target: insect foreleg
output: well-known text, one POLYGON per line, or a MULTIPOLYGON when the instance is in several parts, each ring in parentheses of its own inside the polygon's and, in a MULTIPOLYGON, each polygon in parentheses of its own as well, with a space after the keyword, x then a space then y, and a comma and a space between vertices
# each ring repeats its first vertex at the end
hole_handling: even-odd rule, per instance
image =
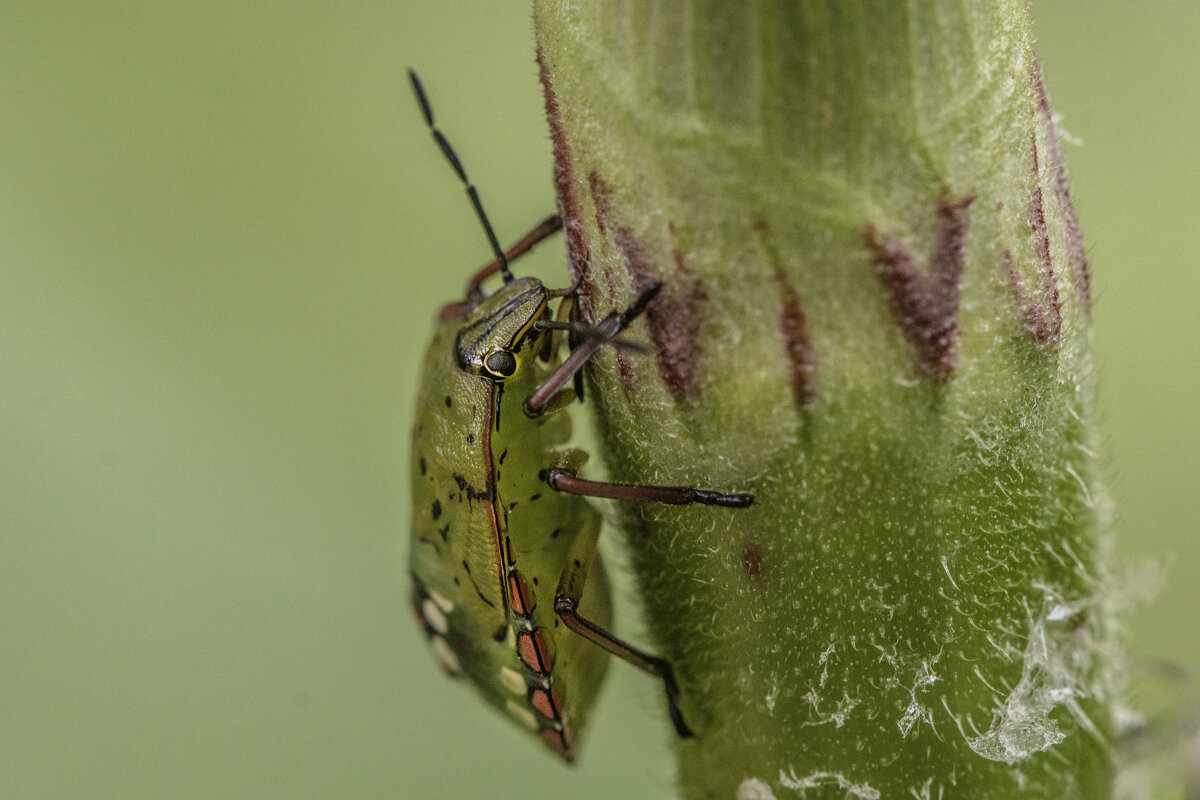
POLYGON ((679 736, 683 738, 690 738, 694 734, 685 721, 678 705, 680 691, 669 662, 665 660, 640 651, 578 613, 579 602, 587 576, 588 567, 594 559, 595 538, 585 541, 582 536, 578 546, 572 553, 572 558, 562 573, 554 601, 554 610, 567 628, 619 658, 663 681, 667 698, 669 716, 679 736), (586 553, 577 551, 587 549, 586 553))
POLYGON ((594 354, 618 335, 643 312, 650 301, 657 295, 662 284, 653 284, 639 295, 625 311, 613 311, 594 327, 595 334, 582 340, 570 354, 534 391, 525 401, 524 410, 527 416, 535 418, 545 413, 552 400, 566 382, 571 380, 594 354))
POLYGON ((562 332, 571 330, 572 323, 570 319, 575 307, 574 298, 569 296, 562 299, 556 311, 554 320, 542 320, 534 323, 534 329, 552 332, 545 338, 544 346, 538 357, 547 362, 555 360, 563 339, 562 332))

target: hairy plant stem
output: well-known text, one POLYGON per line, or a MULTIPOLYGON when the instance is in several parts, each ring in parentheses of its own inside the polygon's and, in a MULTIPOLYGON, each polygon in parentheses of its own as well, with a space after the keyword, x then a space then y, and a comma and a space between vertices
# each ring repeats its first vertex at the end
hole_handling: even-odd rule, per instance
POLYGON ((591 377, 607 462, 622 479, 757 493, 751 509, 621 507, 651 631, 680 678, 682 710, 698 735, 676 743, 684 798, 1102 798, 1110 795, 1113 662, 1105 566, 1106 501, 1096 482, 1086 263, 1032 43, 1028 6, 1018 0, 839 0, 747 3, 724 0, 535 0, 536 28, 572 269, 582 282, 582 315, 593 322, 658 280, 664 287, 633 333, 653 345, 652 357, 617 350, 598 357, 591 377))

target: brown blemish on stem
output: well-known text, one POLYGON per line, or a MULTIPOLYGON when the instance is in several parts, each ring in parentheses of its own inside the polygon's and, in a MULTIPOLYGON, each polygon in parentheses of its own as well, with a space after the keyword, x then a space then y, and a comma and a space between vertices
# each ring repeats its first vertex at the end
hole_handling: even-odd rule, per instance
POLYGON ((1024 325, 1037 341, 1044 344, 1053 344, 1058 342, 1061 331, 1061 302, 1058 298, 1056 285, 1050 305, 1052 313, 1047 314, 1041 303, 1030 295, 1016 267, 1011 251, 1006 248, 1002 253, 1007 273, 1013 288, 1014 296, 1021 308, 1024 315, 1024 325))
POLYGON ((574 174, 574 162, 562 119, 560 109, 542 48, 539 43, 536 50, 539 78, 543 86, 546 112, 552 143, 555 166, 555 179, 558 195, 558 201, 567 248, 570 274, 573 281, 580 282, 578 301, 585 320, 590 321, 595 318, 591 300, 592 281, 587 268, 589 251, 585 237, 582 219, 582 204, 574 174))
POLYGON ((787 280, 782 271, 776 271, 776 278, 782 290, 782 306, 780 312, 780 329, 784 346, 784 353, 789 365, 788 372, 795 402, 802 410, 811 411, 816 404, 816 386, 815 381, 817 365, 816 354, 807 330, 807 318, 803 309, 801 296, 787 280))
POLYGON ((1031 193, 1029 208, 1028 222, 1034 239, 1039 261, 1046 272, 1053 276, 1053 266, 1050 248, 1050 242, 1044 214, 1043 194, 1040 186, 1035 185, 1031 193))
POLYGON ((702 351, 700 343, 701 307, 708 298, 701 280, 687 266, 681 250, 673 249, 674 270, 670 284, 672 292, 659 305, 658 312, 650 315, 651 334, 657 346, 659 368, 660 374, 676 402, 693 401, 700 396, 702 375, 701 366, 702 351))
POLYGON ((1076 295, 1085 309, 1091 308, 1090 277, 1087 259, 1072 197, 1069 188, 1065 164, 1059 141, 1059 137, 1049 105, 1039 61, 1034 61, 1031 75, 1038 112, 1041 117, 1048 147, 1047 166, 1053 173, 1055 195, 1063 220, 1068 258, 1074 279, 1076 295))
POLYGON ((759 237, 761 246, 774 268, 774 278, 780 288, 781 300, 779 323, 785 359, 788 366, 788 377, 795 403, 804 411, 812 411, 816 401, 816 380, 817 356, 807 329, 807 320, 801 295, 789 282, 778 251, 766 234, 768 227, 765 221, 758 219, 751 221, 749 228, 759 237))
MULTIPOLYGON (((1008 277, 1013 286, 1014 295, 1024 315, 1026 328, 1041 344, 1057 344, 1060 339, 1063 320, 1062 304, 1052 258, 1050 239, 1045 217, 1043 192, 1040 185, 1035 185, 1031 192, 1028 210, 1028 221, 1036 252, 1042 278, 1041 298, 1033 297, 1022 279, 1010 250, 1004 249, 1003 256, 1008 277)), ((1038 151, 1036 137, 1031 148, 1035 178, 1038 173, 1038 151)))
POLYGON ((756 579, 760 577, 763 571, 764 554, 760 545, 752 541, 744 543, 742 550, 742 564, 749 579, 756 579))
POLYGON ((634 294, 640 293, 655 283, 664 283, 663 289, 646 309, 647 325, 656 350, 656 361, 660 377, 677 404, 694 401, 699 395, 702 381, 700 336, 701 322, 701 308, 707 297, 702 282, 687 266, 683 254, 678 250, 672 250, 674 268, 668 280, 660 279, 652 269, 647 250, 631 229, 619 223, 614 217, 611 190, 594 170, 587 178, 594 202, 596 221, 601 233, 611 238, 622 257, 634 294))
POLYGON ((620 383, 627 402, 633 403, 635 396, 633 390, 636 383, 636 375, 633 363, 625 352, 618 350, 615 355, 616 364, 620 383))
POLYGON ((871 221, 866 224, 864 235, 866 245, 871 251, 874 271, 886 294, 892 316, 913 348, 918 375, 940 383, 950 381, 958 366, 961 331, 958 322, 962 272, 965 259, 965 242, 970 222, 967 210, 974 199, 973 194, 954 202, 941 201, 936 208, 939 225, 934 241, 927 272, 918 269, 911 253, 894 234, 882 234, 871 221))

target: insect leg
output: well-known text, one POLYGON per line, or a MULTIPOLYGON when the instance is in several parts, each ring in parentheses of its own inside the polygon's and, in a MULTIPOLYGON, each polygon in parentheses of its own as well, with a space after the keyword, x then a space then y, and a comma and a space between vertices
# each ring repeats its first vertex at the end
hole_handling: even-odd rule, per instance
MULTIPOLYGON (((504 252, 505 261, 510 264, 518 258, 531 250, 535 246, 562 228, 562 220, 560 215, 556 213, 544 219, 520 240, 504 252)), ((468 296, 473 296, 481 294, 480 286, 487 278, 501 271, 500 261, 495 259, 479 270, 468 282, 468 296)))
POLYGON ((648 304, 657 294, 662 285, 655 283, 641 293, 626 310, 610 312, 596 327, 594 335, 583 339, 564 361, 558 365, 524 402, 524 410, 527 416, 535 418, 545 413, 553 398, 563 386, 576 375, 583 366, 599 349, 618 335, 643 312, 648 304))
MULTIPOLYGON (((678 704, 680 690, 668 661, 640 651, 578 613, 579 600, 587 577, 587 568, 595 556, 584 558, 582 553, 572 553, 575 557, 563 572, 555 595, 554 606, 555 611, 564 624, 571 630, 617 657, 663 681, 667 698, 669 716, 680 738, 689 738, 694 735, 686 723, 678 704)), ((594 554, 595 544, 594 539, 586 545, 594 554)))
POLYGON ((535 329, 551 331, 551 335, 544 338, 544 344, 539 354, 539 358, 549 362, 555 359, 561 345, 564 332, 572 332, 573 330, 570 318, 573 313, 574 305, 574 298, 566 295, 560 302, 553 321, 542 321, 533 323, 535 329))
POLYGON ((629 500, 677 505, 700 504, 742 509, 754 503, 754 495, 743 493, 723 493, 686 486, 662 486, 594 481, 579 478, 570 470, 554 467, 546 471, 545 480, 556 491, 588 497, 629 500))

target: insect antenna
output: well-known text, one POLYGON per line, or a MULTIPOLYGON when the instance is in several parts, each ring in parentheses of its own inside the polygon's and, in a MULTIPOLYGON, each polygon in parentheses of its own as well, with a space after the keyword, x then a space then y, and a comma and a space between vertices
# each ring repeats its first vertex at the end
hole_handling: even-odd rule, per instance
POLYGON ((435 141, 461 181, 486 234, 500 272, 506 284, 515 279, 508 266, 508 260, 498 241, 491 224, 484 210, 476 188, 469 180, 457 155, 450 143, 435 124, 431 106, 416 72, 410 68, 408 74, 413 90, 427 125, 435 141))

